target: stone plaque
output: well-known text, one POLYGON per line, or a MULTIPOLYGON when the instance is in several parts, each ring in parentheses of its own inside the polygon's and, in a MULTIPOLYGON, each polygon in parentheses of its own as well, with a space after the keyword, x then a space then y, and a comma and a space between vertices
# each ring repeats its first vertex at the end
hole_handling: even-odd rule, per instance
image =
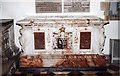
POLYGON ((38 0, 40 1, 36 1, 35 3, 36 7, 36 13, 58 13, 62 12, 62 2, 60 1, 54 0, 56 1, 48 1, 50 0, 46 1, 38 0))
POLYGON ((88 0, 72 0, 68 1, 70 0, 65 0, 64 3, 64 12, 68 13, 69 12, 90 12, 90 1, 88 0))

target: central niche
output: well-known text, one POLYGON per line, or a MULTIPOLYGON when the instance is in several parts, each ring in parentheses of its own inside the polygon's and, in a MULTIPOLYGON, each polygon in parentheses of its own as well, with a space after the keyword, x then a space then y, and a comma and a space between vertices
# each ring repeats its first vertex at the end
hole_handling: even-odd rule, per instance
POLYGON ((72 32, 67 32, 65 31, 65 27, 61 27, 59 30, 59 32, 53 32, 53 49, 71 49, 72 47, 72 32))

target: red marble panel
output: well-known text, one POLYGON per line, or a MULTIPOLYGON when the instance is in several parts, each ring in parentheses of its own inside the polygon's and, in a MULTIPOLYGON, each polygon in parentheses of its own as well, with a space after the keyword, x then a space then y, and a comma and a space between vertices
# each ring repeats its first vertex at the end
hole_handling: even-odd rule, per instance
POLYGON ((91 32, 80 32, 80 49, 90 49, 91 45, 91 32))
POLYGON ((34 35, 34 43, 35 49, 45 49, 45 33, 43 32, 35 32, 34 35))

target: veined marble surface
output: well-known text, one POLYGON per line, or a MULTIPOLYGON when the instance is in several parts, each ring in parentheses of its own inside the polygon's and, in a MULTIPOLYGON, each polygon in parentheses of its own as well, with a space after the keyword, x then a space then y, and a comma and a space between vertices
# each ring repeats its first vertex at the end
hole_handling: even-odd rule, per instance
POLYGON ((71 24, 72 25, 72 24, 80 24, 81 25, 84 24, 83 26, 86 26, 85 24, 89 24, 89 25, 87 25, 87 26, 91 26, 90 24, 96 25, 95 26, 98 25, 98 26, 101 26, 100 24, 102 24, 102 26, 109 21, 107 21, 101 18, 95 16, 31 16, 24 19, 23 19, 17 22, 17 24, 20 24, 20 25, 31 25, 32 26, 32 25, 36 25, 41 23, 41 24, 45 24, 46 23, 46 24, 49 23, 49 24, 59 24, 62 23, 62 24, 68 23, 68 24, 71 24))
POLYGON ((20 33, 21 34, 20 41, 21 47, 24 52, 25 55, 42 54, 40 53, 53 54, 53 53, 62 54, 62 53, 63 50, 55 49, 53 47, 54 40, 53 33, 60 33, 60 30, 58 30, 62 27, 65 27, 65 33, 68 32, 72 32, 72 36, 70 37, 71 39, 72 45, 71 47, 72 53, 89 54, 102 54, 102 50, 104 49, 105 37, 106 37, 104 31, 105 33, 104 25, 105 25, 109 22, 105 20, 95 16, 30 16, 32 17, 28 17, 17 22, 17 25, 21 26, 20 33), (45 49, 40 50, 36 50, 34 44, 34 32, 44 32, 45 34, 45 49), (79 48, 80 42, 80 32, 91 32, 91 44, 90 49, 81 49, 79 48))

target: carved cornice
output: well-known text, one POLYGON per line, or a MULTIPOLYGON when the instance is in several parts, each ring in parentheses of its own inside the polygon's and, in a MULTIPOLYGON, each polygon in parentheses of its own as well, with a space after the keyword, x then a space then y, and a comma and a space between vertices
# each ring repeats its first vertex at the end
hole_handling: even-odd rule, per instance
POLYGON ((55 26, 59 27, 60 26, 61 28, 61 24, 67 24, 71 27, 80 27, 95 26, 103 26, 109 23, 109 22, 103 19, 99 18, 95 16, 56 16, 58 17, 54 16, 50 16, 44 17, 45 16, 40 17, 42 16, 38 17, 40 16, 36 17, 32 16, 33 17, 29 17, 21 20, 17 22, 17 25, 24 26, 34 26, 47 27, 45 26, 52 27, 57 27, 55 26), (48 25, 49 24, 51 25, 48 25))

